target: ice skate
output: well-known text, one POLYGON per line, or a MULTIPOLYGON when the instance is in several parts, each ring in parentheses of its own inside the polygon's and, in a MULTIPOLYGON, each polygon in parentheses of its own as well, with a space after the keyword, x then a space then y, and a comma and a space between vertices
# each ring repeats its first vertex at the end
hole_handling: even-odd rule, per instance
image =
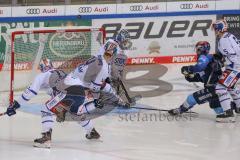
POLYGON ((33 145, 34 147, 43 148, 50 148, 51 146, 51 138, 52 130, 51 128, 48 132, 42 133, 42 137, 34 140, 34 144, 33 145))
POLYGON ((187 111, 189 109, 187 109, 181 105, 179 108, 172 109, 168 111, 169 114, 173 116, 179 115, 187 111))
POLYGON ((87 135, 86 133, 86 138, 89 139, 99 139, 100 137, 100 135, 95 129, 94 127, 91 131, 91 133, 90 131, 87 135))
POLYGON ((235 117, 232 109, 230 109, 224 112, 225 113, 216 116, 216 122, 223 123, 234 123, 235 121, 235 117))
POLYGON ((235 111, 236 114, 240 115, 240 108, 236 106, 236 103, 235 102, 231 102, 231 107, 233 111, 235 111))

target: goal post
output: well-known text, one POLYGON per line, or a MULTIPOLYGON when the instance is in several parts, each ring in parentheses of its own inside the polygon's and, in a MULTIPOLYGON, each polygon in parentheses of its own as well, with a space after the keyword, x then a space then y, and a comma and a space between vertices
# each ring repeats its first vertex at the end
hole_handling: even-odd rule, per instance
MULTIPOLYGON (((33 79, 39 71, 38 67, 39 63, 42 58, 47 58, 51 60, 53 64, 54 68, 59 68, 64 70, 68 72, 75 68, 76 66, 97 53, 102 44, 104 43, 106 36, 105 30, 101 28, 93 28, 86 26, 82 26, 80 27, 48 27, 35 29, 17 30, 13 30, 10 35, 11 42, 10 43, 10 52, 5 52, 5 60, 2 68, 0 71, 0 79, 4 79, 2 78, 5 77, 4 83, 0 84, 0 97, 8 96, 8 104, 4 104, 4 106, 8 105, 13 102, 14 97, 16 92, 22 92, 33 80, 33 79)), ((0 98, 2 105, 6 98, 3 101, 2 98, 0 98)))

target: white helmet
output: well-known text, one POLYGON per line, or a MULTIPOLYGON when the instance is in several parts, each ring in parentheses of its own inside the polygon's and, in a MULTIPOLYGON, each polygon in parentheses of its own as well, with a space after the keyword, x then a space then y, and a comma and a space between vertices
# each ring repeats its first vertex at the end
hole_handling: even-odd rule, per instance
POLYGON ((51 60, 47 59, 48 58, 43 58, 40 62, 39 67, 41 71, 41 72, 45 72, 51 69, 53 69, 53 66, 51 60))
POLYGON ((212 24, 212 28, 215 32, 219 33, 217 32, 221 32, 222 33, 227 31, 228 27, 227 22, 226 21, 222 19, 223 20, 218 20, 213 23, 212 24))
POLYGON ((117 52, 117 42, 113 41, 113 42, 108 41, 104 46, 105 54, 107 53, 107 54, 112 56, 116 54, 117 52))

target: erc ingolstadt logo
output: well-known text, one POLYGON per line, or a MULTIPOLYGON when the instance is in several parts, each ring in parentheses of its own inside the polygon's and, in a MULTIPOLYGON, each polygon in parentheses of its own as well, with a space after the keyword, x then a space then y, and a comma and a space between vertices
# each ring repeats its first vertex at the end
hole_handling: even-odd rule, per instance
POLYGON ((56 56, 66 58, 72 58, 81 55, 92 54, 87 52, 91 52, 91 50, 88 51, 87 49, 89 45, 91 37, 87 38, 87 33, 68 32, 66 34, 66 32, 64 33, 57 33, 53 35, 50 39, 49 44, 50 49, 56 56))

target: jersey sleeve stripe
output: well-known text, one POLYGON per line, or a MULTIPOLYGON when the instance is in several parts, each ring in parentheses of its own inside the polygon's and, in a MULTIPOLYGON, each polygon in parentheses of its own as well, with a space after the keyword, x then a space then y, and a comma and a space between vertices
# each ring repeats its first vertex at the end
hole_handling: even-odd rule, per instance
POLYGON ((88 122, 84 125, 81 127, 85 127, 89 124, 90 120, 88 120, 88 122))
POLYGON ((52 120, 48 120, 41 122, 44 123, 51 122, 51 123, 55 121, 52 120))
POLYGON ((22 97, 21 95, 22 99, 26 100, 24 101, 29 101, 29 99, 28 99, 22 95, 22 97))
POLYGON ((35 95, 38 95, 36 94, 38 93, 33 90, 29 88, 27 89, 35 95))
POLYGON ((96 83, 92 81, 91 81, 94 85, 101 86, 103 85, 96 83))

